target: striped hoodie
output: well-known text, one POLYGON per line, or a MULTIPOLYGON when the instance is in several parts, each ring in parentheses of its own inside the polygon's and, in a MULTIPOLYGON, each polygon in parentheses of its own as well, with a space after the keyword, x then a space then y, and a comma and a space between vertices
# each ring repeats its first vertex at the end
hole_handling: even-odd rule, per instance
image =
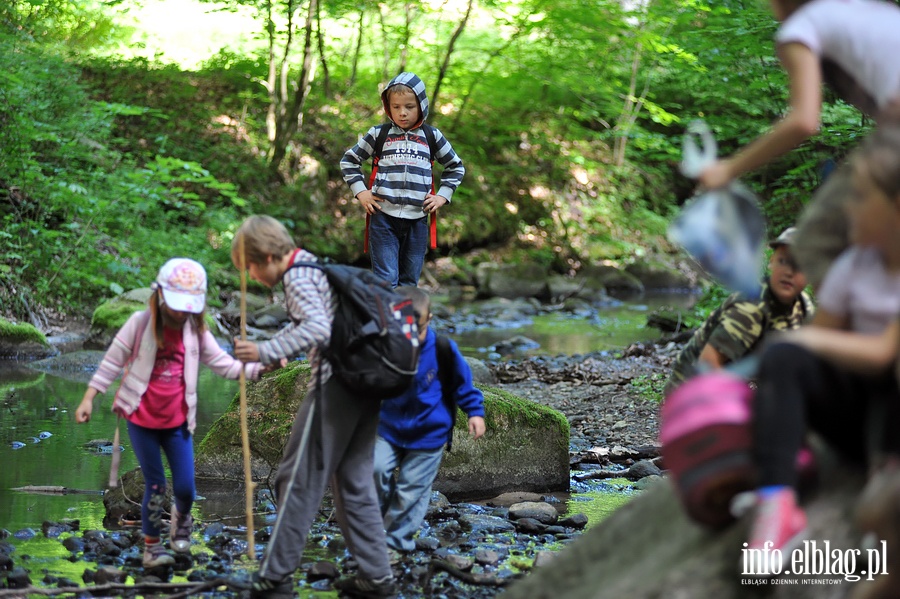
MULTIPOLYGON (((340 163, 343 178, 349 186, 354 197, 367 188, 367 180, 360 166, 374 155, 376 139, 382 127, 391 127, 379 159, 377 175, 371 190, 374 195, 387 200, 379 205, 385 214, 400 218, 415 219, 424 217, 421 207, 432 186, 432 169, 430 149, 422 126, 429 113, 429 106, 424 83, 413 73, 404 72, 392 79, 381 95, 388 123, 371 127, 353 147, 346 151, 340 163), (420 109, 420 120, 411 128, 403 129, 391 120, 387 91, 395 85, 405 85, 413 90, 418 100, 420 109)), ((436 194, 450 201, 465 173, 464 165, 448 141, 438 129, 433 128, 436 148, 435 158, 444 168, 436 194)))

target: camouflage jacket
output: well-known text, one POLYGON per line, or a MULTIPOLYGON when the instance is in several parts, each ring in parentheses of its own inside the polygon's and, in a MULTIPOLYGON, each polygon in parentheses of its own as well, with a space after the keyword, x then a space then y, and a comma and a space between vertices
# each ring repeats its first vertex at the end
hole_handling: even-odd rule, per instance
POLYGON ((701 328, 697 330, 679 354, 663 393, 667 396, 684 381, 697 373, 696 364, 703 349, 708 343, 724 356, 726 363, 735 361, 753 352, 768 331, 795 329, 813 315, 814 307, 809 295, 804 291, 791 306, 782 305, 772 294, 770 287, 766 285, 759 300, 752 301, 737 293, 731 295, 711 314, 701 328))

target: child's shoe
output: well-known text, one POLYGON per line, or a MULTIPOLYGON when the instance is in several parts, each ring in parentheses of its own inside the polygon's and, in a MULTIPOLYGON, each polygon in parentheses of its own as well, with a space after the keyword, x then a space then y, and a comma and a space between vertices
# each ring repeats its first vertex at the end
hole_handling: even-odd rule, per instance
POLYGON ((180 514, 173 502, 170 525, 170 545, 173 550, 180 553, 190 553, 192 527, 193 525, 192 515, 190 513, 184 514, 180 514))
POLYGON ((261 577, 258 572, 253 574, 251 582, 250 595, 250 599, 291 599, 297 596, 294 590, 294 585, 293 578, 289 576, 285 579, 281 580, 274 580, 261 577))
POLYGON ((780 556, 780 562, 771 562, 769 573, 782 572, 786 564, 790 563, 791 553, 805 538, 807 531, 807 519, 805 513, 797 504, 794 489, 785 487, 757 494, 757 506, 755 518, 751 527, 748 550, 768 550, 770 556, 780 556), (777 549, 780 554, 771 553, 777 549))
POLYGON ((393 576, 386 576, 380 579, 373 579, 357 576, 348 578, 339 580, 334 583, 334 587, 339 591, 339 595, 359 598, 382 599, 392 599, 398 596, 399 589, 393 576))
POLYGON ((144 568, 153 568, 163 566, 173 565, 175 561, 174 557, 167 552, 161 542, 157 542, 152 544, 146 544, 144 550, 142 563, 144 568))

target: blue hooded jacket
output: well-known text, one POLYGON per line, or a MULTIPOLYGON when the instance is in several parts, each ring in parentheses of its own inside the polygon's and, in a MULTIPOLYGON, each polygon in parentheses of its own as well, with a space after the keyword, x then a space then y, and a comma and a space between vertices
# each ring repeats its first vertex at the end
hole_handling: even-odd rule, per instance
MULTIPOLYGON (((424 345, 421 350, 418 370, 414 384, 402 395, 382 402, 378 434, 394 446, 417 450, 431 450, 440 448, 447 442, 451 433, 451 415, 442 397, 442 391, 439 378, 436 345, 436 333, 429 327, 424 345)), ((460 384, 455 391, 458 406, 469 416, 484 416, 484 402, 482 392, 473 386, 471 369, 459 351, 457 345, 451 340, 450 344, 455 358, 454 364, 460 384)))

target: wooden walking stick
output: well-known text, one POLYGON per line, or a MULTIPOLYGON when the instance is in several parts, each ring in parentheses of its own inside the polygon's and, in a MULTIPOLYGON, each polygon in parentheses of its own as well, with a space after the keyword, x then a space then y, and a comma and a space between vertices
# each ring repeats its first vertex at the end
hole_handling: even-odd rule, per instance
MULTIPOLYGON (((248 555, 252 561, 256 558, 253 520, 255 484, 252 479, 251 464, 251 458, 247 418, 246 376, 244 368, 241 368, 239 381, 240 391, 240 419, 243 459, 246 491, 245 496, 246 522, 248 546, 248 555)), ((244 242, 244 235, 242 234, 239 241, 241 298, 240 303, 240 340, 246 341, 246 295, 247 291, 246 270, 246 260, 244 242)))

